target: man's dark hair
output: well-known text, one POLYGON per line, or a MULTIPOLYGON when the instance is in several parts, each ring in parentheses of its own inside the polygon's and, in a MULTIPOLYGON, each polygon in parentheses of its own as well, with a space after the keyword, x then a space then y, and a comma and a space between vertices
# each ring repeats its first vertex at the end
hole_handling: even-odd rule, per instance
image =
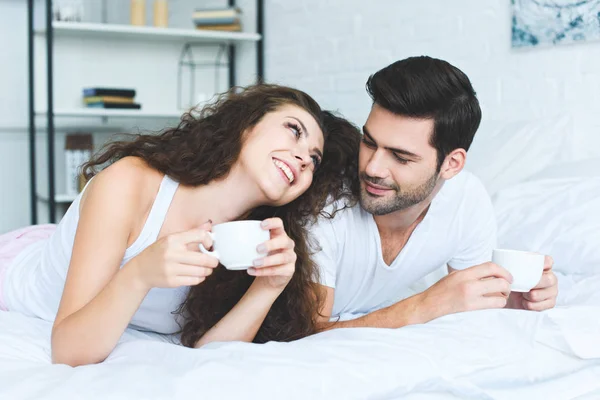
POLYGON ((481 110, 474 90, 467 76, 457 68, 445 61, 425 56, 419 56, 398 61, 380 70, 368 78, 366 88, 374 103, 397 115, 415 118, 434 119, 434 129, 429 142, 437 150, 438 170, 449 153, 458 148, 468 150, 481 121, 481 110))

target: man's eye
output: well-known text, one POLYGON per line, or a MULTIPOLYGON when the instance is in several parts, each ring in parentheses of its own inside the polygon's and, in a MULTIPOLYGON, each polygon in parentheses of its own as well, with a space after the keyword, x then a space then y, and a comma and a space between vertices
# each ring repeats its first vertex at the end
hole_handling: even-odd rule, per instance
POLYGON ((402 164, 406 164, 410 161, 408 160, 407 160, 401 157, 396 154, 394 154, 394 158, 400 163, 402 164))
POLYGON ((371 148, 375 147, 375 143, 365 138, 363 138, 362 141, 367 147, 371 147, 371 148))

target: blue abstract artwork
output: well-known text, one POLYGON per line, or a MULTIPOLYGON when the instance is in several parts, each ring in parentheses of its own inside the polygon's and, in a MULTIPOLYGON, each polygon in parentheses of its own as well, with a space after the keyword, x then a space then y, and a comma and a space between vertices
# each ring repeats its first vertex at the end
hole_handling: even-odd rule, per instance
POLYGON ((512 47, 530 47, 542 45, 553 45, 592 40, 600 40, 600 0, 511 0, 512 6, 512 47))

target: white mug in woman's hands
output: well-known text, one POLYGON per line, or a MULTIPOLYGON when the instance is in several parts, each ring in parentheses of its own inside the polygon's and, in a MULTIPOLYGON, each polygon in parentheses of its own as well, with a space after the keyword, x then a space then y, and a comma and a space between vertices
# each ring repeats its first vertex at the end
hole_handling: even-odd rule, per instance
POLYGON ((262 255, 258 251, 258 247, 270 239, 269 231, 261 229, 261 221, 247 220, 249 221, 237 221, 224 223, 216 225, 212 228, 212 232, 208 232, 212 239, 213 243, 213 251, 208 251, 204 245, 200 243, 200 250, 204 253, 212 256, 216 258, 229 270, 245 270, 252 266, 254 261, 262 255))

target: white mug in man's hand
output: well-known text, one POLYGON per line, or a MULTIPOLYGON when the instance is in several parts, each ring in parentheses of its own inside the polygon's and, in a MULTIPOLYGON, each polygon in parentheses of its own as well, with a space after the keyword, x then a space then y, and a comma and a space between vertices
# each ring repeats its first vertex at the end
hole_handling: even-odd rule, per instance
POLYGON ((213 240, 213 251, 209 251, 200 243, 200 250, 204 253, 214 256, 229 270, 244 270, 252 266, 255 259, 264 257, 264 254, 258 254, 257 247, 270 239, 270 232, 261 228, 261 221, 235 221, 220 224, 213 226, 212 232, 208 232, 213 240))
POLYGON ((513 277, 513 282, 511 286, 511 291, 518 292, 528 292, 536 286, 540 281, 543 273, 545 256, 542 254, 523 251, 500 249, 493 250, 492 262, 508 270, 513 277))

